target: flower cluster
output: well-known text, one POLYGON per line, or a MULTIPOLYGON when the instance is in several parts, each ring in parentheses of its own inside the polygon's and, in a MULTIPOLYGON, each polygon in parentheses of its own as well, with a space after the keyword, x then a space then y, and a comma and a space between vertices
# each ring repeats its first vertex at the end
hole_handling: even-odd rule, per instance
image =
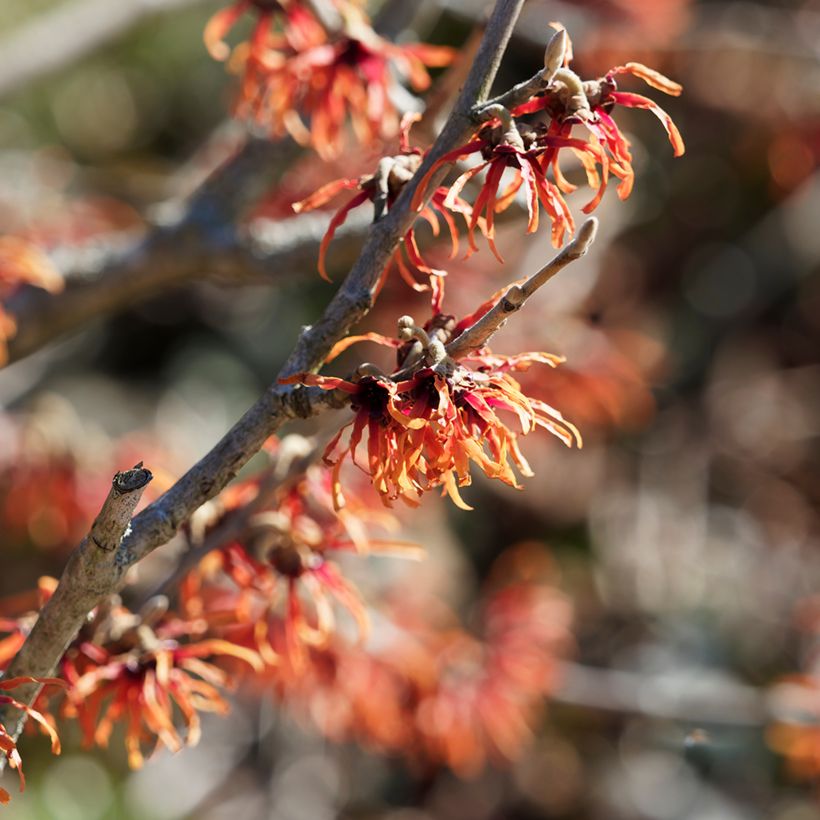
POLYGON ((507 209, 520 189, 524 189, 529 217, 527 231, 532 234, 539 226, 539 205, 551 221, 553 246, 560 247, 566 233, 574 230, 573 219, 563 195, 576 190, 561 171, 559 160, 562 150, 568 149, 581 163, 595 195, 582 209, 586 214, 595 209, 601 200, 610 174, 621 180, 616 190, 621 200, 629 196, 634 180, 630 144, 611 115, 614 106, 648 109, 661 119, 677 157, 685 152, 683 141, 671 118, 652 100, 637 94, 618 91, 615 76, 630 73, 655 88, 674 97, 681 93, 682 87, 654 70, 635 62, 612 68, 603 78, 584 82, 569 67, 573 50, 563 28, 553 38, 545 52, 545 68, 526 87, 529 99, 520 100, 504 95, 481 109, 480 116, 484 121, 470 141, 440 158, 434 163, 417 189, 414 202, 418 207, 422 203, 427 181, 440 167, 476 155, 483 161, 463 172, 450 187, 450 196, 458 196, 469 181, 486 169, 484 182, 474 202, 471 230, 480 216, 486 214, 488 237, 493 248, 493 215, 507 209), (575 125, 588 131, 588 141, 572 135, 575 125), (538 116, 532 123, 518 118, 534 114, 538 116), (502 190, 502 180, 509 171, 509 181, 502 190), (551 169, 553 181, 546 176, 551 169))
POLYGON ((554 367, 563 359, 548 353, 526 353, 513 356, 498 356, 485 347, 454 361, 447 353, 445 344, 481 319, 496 303, 492 300, 458 323, 452 318, 438 313, 422 329, 409 316, 399 319, 399 339, 390 339, 374 333, 342 340, 327 361, 356 341, 375 341, 398 349, 397 369, 388 376, 371 365, 363 366, 352 380, 306 373, 297 374, 284 381, 348 392, 354 417, 333 439, 325 451, 325 461, 334 466, 334 502, 340 509, 344 502, 339 473, 346 456, 367 473, 386 506, 399 499, 415 507, 425 491, 440 486, 461 509, 471 509, 460 496, 459 488, 471 484, 470 463, 477 465, 486 476, 520 488, 513 466, 524 476, 533 475, 518 445, 518 433, 509 427, 504 415, 515 418, 523 435, 541 426, 569 446, 582 444, 578 430, 553 407, 523 394, 512 374, 539 363, 554 367), (358 455, 366 437, 366 463, 361 463, 358 455))
MULTIPOLYGON (((571 153, 581 164, 595 196, 581 209, 588 214, 596 208, 604 195, 610 174, 620 180, 616 190, 622 200, 630 194, 635 179, 629 143, 610 114, 615 105, 652 110, 664 124, 677 157, 685 151, 682 139, 671 118, 653 101, 641 95, 618 91, 615 76, 629 74, 670 95, 680 95, 682 87, 655 71, 633 61, 614 68, 600 79, 584 82, 568 67, 572 51, 564 30, 559 31, 547 47, 544 70, 527 87, 525 98, 507 100, 511 108, 494 101, 477 112, 481 123, 467 143, 447 153, 433 162, 415 189, 412 206, 438 237, 443 222, 448 228, 451 241, 451 260, 459 253, 458 215, 465 223, 469 254, 477 251, 476 228, 485 236, 494 255, 503 262, 495 241, 495 218, 509 208, 523 190, 528 215, 527 233, 537 232, 542 211, 550 222, 552 244, 558 248, 575 229, 575 222, 564 195, 577 189, 563 174, 559 160, 562 151, 571 153), (428 195, 429 181, 447 165, 476 156, 481 161, 461 173, 450 186, 438 186, 428 195), (463 196, 466 186, 484 172, 483 182, 472 203, 463 196), (587 140, 573 134, 574 126, 585 128, 587 140)), ((425 155, 419 148, 410 149, 407 129, 414 118, 405 118, 401 130, 401 154, 381 160, 375 173, 358 179, 341 179, 328 183, 292 207, 298 212, 319 208, 345 190, 356 192, 333 216, 319 250, 319 272, 327 279, 326 256, 331 239, 353 209, 372 201, 375 221, 390 207, 421 165, 425 155)), ((434 312, 442 311, 444 270, 432 267, 421 257, 414 226, 410 228, 379 279, 377 293, 389 269, 395 266, 404 280, 416 290, 427 289, 416 277, 429 277, 434 312)))
MULTIPOLYGON (((554 690, 559 674, 557 659, 569 646, 570 605, 546 578, 526 574, 505 578, 487 597, 483 610, 483 635, 471 635, 445 606, 425 595, 407 596, 407 591, 382 613, 373 644, 357 648, 338 636, 325 647, 310 647, 306 664, 296 670, 284 663, 270 669, 259 681, 305 723, 314 726, 334 742, 356 742, 379 753, 401 755, 420 770, 429 772, 431 767, 446 766, 462 776, 475 776, 488 762, 501 763, 516 759, 529 743, 545 698, 554 690)), ((505 555, 502 561, 532 566, 537 550, 522 546, 505 555)), ((272 648, 281 653, 284 636, 281 627, 268 633, 272 648)))
POLYGON ((345 142, 345 125, 348 119, 359 144, 376 144, 397 134, 400 116, 395 102, 396 86, 394 72, 406 80, 415 92, 425 91, 431 83, 427 68, 445 66, 453 59, 453 49, 422 44, 394 44, 376 35, 363 11, 354 3, 338 0, 327 9, 327 19, 320 19, 310 4, 293 0, 239 0, 210 19, 205 31, 205 43, 215 59, 230 59, 230 66, 243 74, 236 114, 268 127, 274 134, 288 133, 300 143, 311 144, 324 159, 338 156, 345 142), (254 12, 257 18, 249 41, 231 52, 223 38, 245 12, 254 12))
POLYGON ((130 767, 137 768, 142 765, 144 744, 151 743, 175 751, 198 742, 200 731, 200 712, 228 713, 228 704, 220 692, 232 683, 229 676, 212 661, 221 655, 237 658, 258 672, 262 667, 261 661, 253 651, 221 639, 201 637, 207 625, 202 621, 186 620, 167 612, 167 601, 161 597, 151 600, 139 613, 131 612, 116 598, 97 608, 61 660, 58 670, 65 692, 58 713, 61 718, 75 720, 80 727, 85 745, 107 747, 114 725, 120 721, 125 727, 125 743, 130 767), (183 735, 175 724, 176 714, 181 715, 185 728, 183 735))
POLYGON ((282 623, 285 653, 293 666, 300 667, 307 646, 324 646, 337 631, 336 607, 343 609, 354 623, 359 640, 365 640, 370 630, 365 603, 331 556, 347 553, 420 557, 421 549, 415 544, 390 538, 375 538, 367 532, 375 526, 388 533, 398 527, 395 518, 379 509, 372 509, 357 493, 350 493, 342 510, 334 507, 330 472, 323 466, 313 465, 295 480, 279 488, 268 498, 265 473, 235 487, 209 529, 217 537, 216 547, 183 582, 184 611, 193 617, 205 613, 216 626, 232 625, 240 629, 252 624, 254 645, 270 664, 279 663, 271 654, 267 635, 269 623, 282 623), (223 527, 240 517, 238 525, 223 535, 223 527))

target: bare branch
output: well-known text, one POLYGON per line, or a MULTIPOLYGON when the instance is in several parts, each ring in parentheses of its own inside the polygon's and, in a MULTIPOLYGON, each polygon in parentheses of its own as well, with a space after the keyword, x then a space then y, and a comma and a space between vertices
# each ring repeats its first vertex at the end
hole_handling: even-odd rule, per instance
POLYGON ((509 316, 521 309, 530 297, 567 265, 585 255, 595 238, 598 222, 595 217, 590 217, 578 230, 574 239, 569 243, 548 263, 521 285, 512 285, 493 307, 474 324, 465 330, 446 347, 447 354, 453 359, 457 359, 474 350, 480 349, 504 324, 509 316))
MULTIPOLYGON (((102 245, 99 241, 58 252, 53 258, 66 277, 66 288, 55 294, 31 287, 23 290, 5 306, 16 322, 18 331, 8 342, 9 361, 13 362, 26 357, 58 338, 86 327, 90 321, 119 312, 181 285, 209 278, 221 283, 281 283, 298 273, 315 267, 316 252, 332 215, 322 212, 302 214, 285 220, 258 219, 217 246, 202 241, 198 233, 162 234, 150 239, 119 238, 102 245)), ((355 213, 337 232, 334 247, 334 264, 352 261, 371 224, 365 213, 355 213)))
POLYGON ((199 543, 194 544, 182 555, 176 568, 148 598, 160 595, 170 595, 182 579, 207 555, 242 535, 255 515, 273 503, 276 497, 294 486, 304 476, 307 469, 317 461, 324 448, 324 443, 309 440, 297 435, 289 435, 282 439, 274 463, 260 483, 256 496, 245 505, 229 512, 199 543))
MULTIPOLYGON (((440 157, 463 144, 475 128, 472 115, 475 105, 485 101, 524 0, 498 0, 487 25, 481 46, 455 105, 441 133, 411 181, 407 183, 389 213, 374 226, 360 256, 343 285, 336 294, 319 323, 305 330, 283 369, 283 376, 316 369, 320 365, 334 343, 344 336, 352 326, 364 317, 373 304, 375 286, 397 245, 417 217, 410 205, 419 183, 440 157)), ((447 167, 441 167, 431 179, 427 189, 431 193, 447 173, 447 167)))
MULTIPOLYGON (((115 475, 108 495, 88 534, 71 556, 56 590, 41 612, 25 643, 6 671, 5 677, 27 676, 46 677, 52 675, 60 658, 77 633, 89 611, 97 605, 101 599, 115 590, 119 575, 115 568, 118 555, 117 549, 146 486, 152 479, 152 473, 140 464, 132 469, 115 475)), ((28 684, 16 690, 18 700, 28 704, 32 702, 40 688, 37 684, 28 684)), ((10 712, 1 715, 7 723, 10 712)))
POLYGON ((148 16, 192 5, 199 0, 82 0, 76 0, 39 15, 13 32, 0 43, 0 97, 77 60, 121 35, 148 16))
POLYGON ((766 694, 753 687, 736 682, 704 676, 654 676, 618 670, 595 668, 574 663, 564 663, 561 667, 561 681, 557 690, 550 696, 555 701, 584 708, 646 716, 657 719, 712 724, 757 727, 764 725, 772 717, 772 709, 766 694))

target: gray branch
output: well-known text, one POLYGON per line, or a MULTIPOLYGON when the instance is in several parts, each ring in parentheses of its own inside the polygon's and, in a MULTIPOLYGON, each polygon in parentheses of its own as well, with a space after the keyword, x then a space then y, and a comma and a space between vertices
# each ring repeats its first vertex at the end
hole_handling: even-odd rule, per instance
POLYGON ((589 217, 577 232, 575 238, 570 242, 547 264, 534 274, 521 285, 512 285, 493 307, 474 324, 465 330, 446 347, 447 354, 453 359, 457 359, 474 350, 481 349, 505 323, 510 316, 521 309, 530 297, 567 265, 585 255, 595 238, 598 222, 595 217, 589 217))
MULTIPOLYGON (((222 439, 165 493, 134 518, 115 551, 110 552, 88 546, 88 539, 74 552, 54 596, 11 665, 17 676, 54 668, 91 609, 123 585, 128 568, 171 539, 179 528, 202 504, 216 496, 261 447, 265 440, 291 418, 310 416, 329 406, 342 406, 345 401, 333 392, 286 386, 276 380, 222 439)), ((317 324, 304 330, 279 377, 318 367, 338 340, 371 308, 374 288, 385 265, 416 216, 410 206, 414 191, 432 163, 439 157, 462 144, 473 132, 472 107, 486 98, 524 0, 497 0, 477 56, 452 112, 427 159, 407 186, 387 216, 374 226, 360 256, 317 324)), ((427 190, 435 190, 436 179, 427 190)))
MULTIPOLYGON (((24 644, 5 672, 7 678, 22 676, 47 677, 53 674, 60 659, 89 612, 107 595, 113 591, 110 581, 118 547, 145 488, 152 479, 152 474, 140 464, 130 470, 115 475, 108 495, 89 532, 71 556, 55 592, 43 608, 24 644)), ((26 683, 15 690, 17 700, 30 704, 39 692, 40 685, 26 683)), ((16 719, 18 724, 15 735, 20 731, 24 718, 9 707, 8 711, 0 713, 7 725, 16 719)), ((5 759, 1 758, 0 770, 5 759)))
MULTIPOLYGON (((258 219, 220 243, 205 242, 199 232, 177 230, 156 232, 145 238, 126 237, 62 250, 54 254, 54 261, 65 276, 66 286, 61 292, 51 293, 35 288, 26 288, 5 305, 15 319, 19 330, 8 342, 9 362, 22 359, 61 337, 81 330, 94 320, 120 312, 176 287, 208 278, 223 284, 281 283, 301 272, 314 270, 317 251, 332 215, 316 211, 281 220, 258 219)), ((365 211, 354 213, 337 233, 334 245, 334 264, 351 263, 370 226, 365 211)))

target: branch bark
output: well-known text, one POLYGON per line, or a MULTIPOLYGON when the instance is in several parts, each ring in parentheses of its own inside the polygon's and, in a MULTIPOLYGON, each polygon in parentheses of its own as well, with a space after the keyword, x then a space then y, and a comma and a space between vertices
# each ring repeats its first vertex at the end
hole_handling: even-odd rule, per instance
POLYGON ((627 671, 595 668, 568 662, 561 665, 561 681, 551 697, 554 701, 587 709, 641 715, 662 720, 684 721, 690 723, 758 727, 763 726, 772 715, 772 710, 765 693, 753 687, 730 681, 702 676, 694 681, 691 677, 642 675, 627 671))
POLYGON ((595 217, 590 217, 580 228, 573 239, 547 264, 520 285, 512 285, 496 304, 474 324, 465 330, 455 339, 446 346, 446 352, 451 358, 456 359, 484 346, 489 340, 505 323, 510 316, 521 309, 529 298, 567 265, 585 255, 595 238, 598 222, 595 217))
MULTIPOLYGON (((134 239, 130 237, 101 246, 99 242, 60 253, 55 258, 58 268, 66 275, 66 287, 54 295, 35 288, 25 289, 6 305, 19 329, 8 342, 9 363, 18 361, 56 340, 88 326, 89 322, 121 311, 187 283, 209 279, 222 283, 281 283, 300 271, 313 270, 319 245, 332 215, 319 211, 281 220, 258 219, 220 244, 204 242, 197 232, 174 232, 151 238, 134 239)), ((364 213, 354 213, 335 235, 334 262, 338 265, 351 262, 371 226, 364 213)))
MULTIPOLYGON (((471 114, 475 106, 485 101, 524 0, 497 0, 475 62, 452 112, 425 161, 385 218, 375 225, 355 265, 315 326, 304 330, 278 378, 222 439, 165 493, 134 518, 114 552, 93 551, 85 540, 71 558, 57 590, 11 666, 17 675, 36 674, 36 670, 53 669, 90 610, 108 595, 122 586, 128 568, 171 539, 180 525, 200 506, 218 494, 268 438, 290 418, 309 416, 328 406, 343 406, 345 399, 317 388, 283 386, 278 379, 320 366, 334 344, 369 311, 374 299, 374 290, 380 274, 416 216, 409 206, 416 188, 432 163, 445 153, 461 145, 475 128, 471 114), (85 591, 79 597, 72 587, 85 591)), ((443 167, 428 189, 431 193, 447 170, 443 167)))
MULTIPOLYGON (((113 569, 117 558, 119 545, 145 488, 152 479, 152 473, 140 464, 132 469, 115 475, 108 495, 88 534, 71 556, 55 592, 43 608, 26 641, 6 671, 4 677, 11 678, 19 676, 47 677, 53 674, 61 656, 75 636, 87 614, 106 596, 115 591, 113 581, 117 576, 113 569)), ((17 699, 30 705, 42 687, 34 683, 21 685, 16 691, 17 699)), ((19 733, 24 717, 20 715, 14 735, 19 733)), ((5 722, 9 722, 10 713, 0 713, 5 722)))

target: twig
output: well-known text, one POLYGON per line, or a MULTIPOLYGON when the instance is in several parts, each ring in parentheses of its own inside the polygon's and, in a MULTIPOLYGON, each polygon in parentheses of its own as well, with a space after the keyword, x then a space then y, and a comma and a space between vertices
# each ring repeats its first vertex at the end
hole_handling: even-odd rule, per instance
POLYGON ((455 339, 446 346, 447 353, 451 358, 456 359, 484 346, 487 342, 504 324, 509 316, 521 309, 533 294, 567 265, 585 255, 595 238, 598 222, 595 217, 589 217, 577 232, 575 238, 569 243, 546 265, 528 279, 521 285, 512 285, 493 307, 474 324, 465 330, 455 339))
POLYGON ((147 16, 189 6, 202 0, 116 0, 78 0, 60 6, 49 12, 39 15, 13 32, 0 43, 0 96, 7 94, 78 59, 124 33, 147 16))
MULTIPOLYGON (((36 670, 53 668, 82 624, 89 610, 124 583, 127 569, 173 537, 180 525, 200 506, 218 494, 268 438, 290 418, 309 416, 328 406, 343 406, 345 400, 332 392, 280 385, 278 379, 227 433, 222 439, 163 495, 135 517, 116 551, 97 561, 92 574, 85 578, 81 572, 79 582, 86 594, 77 602, 70 587, 77 582, 72 566, 87 567, 86 551, 81 546, 72 558, 50 605, 45 626, 38 629, 36 647, 30 646, 32 632, 12 664, 16 674, 31 674, 36 670), (59 630, 46 628, 55 621, 59 621, 59 630)), ((320 366, 334 344, 370 309, 379 276, 416 214, 409 208, 414 191, 433 161, 464 142, 474 128, 470 113, 476 104, 485 100, 524 0, 497 0, 479 53, 451 115, 426 160, 385 218, 374 227, 361 255, 316 326, 305 329, 279 377, 320 366)))
MULTIPOLYGON (((88 612, 96 606, 102 598, 114 591, 111 581, 115 576, 113 568, 118 556, 118 548, 144 490, 152 478, 152 473, 140 464, 132 469, 115 475, 108 495, 88 534, 71 556, 56 590, 44 607, 22 647, 5 672, 5 677, 27 676, 46 677, 52 675, 60 658, 77 632, 88 612)), ((16 689, 16 696, 22 702, 31 703, 41 688, 36 684, 28 684, 16 689)), ((9 712, 1 712, 4 721, 9 721, 9 712)), ((0 771, 5 759, 4 755, 0 760, 0 771)))
POLYGON ((564 663, 561 667, 561 682, 551 698, 556 701, 585 708, 639 715, 665 720, 676 720, 696 724, 712 724, 757 727, 764 725, 771 716, 771 707, 765 695, 755 688, 731 681, 701 678, 695 681, 690 677, 641 675, 620 670, 600 669, 573 663, 564 663))
POLYGON ((509 110, 526 102, 537 93, 544 91, 561 68, 568 43, 566 32, 562 29, 554 33, 545 49, 544 60, 544 68, 540 70, 531 78, 514 86, 502 94, 492 99, 476 110, 475 115, 478 120, 485 118, 488 109, 500 107, 509 110))

